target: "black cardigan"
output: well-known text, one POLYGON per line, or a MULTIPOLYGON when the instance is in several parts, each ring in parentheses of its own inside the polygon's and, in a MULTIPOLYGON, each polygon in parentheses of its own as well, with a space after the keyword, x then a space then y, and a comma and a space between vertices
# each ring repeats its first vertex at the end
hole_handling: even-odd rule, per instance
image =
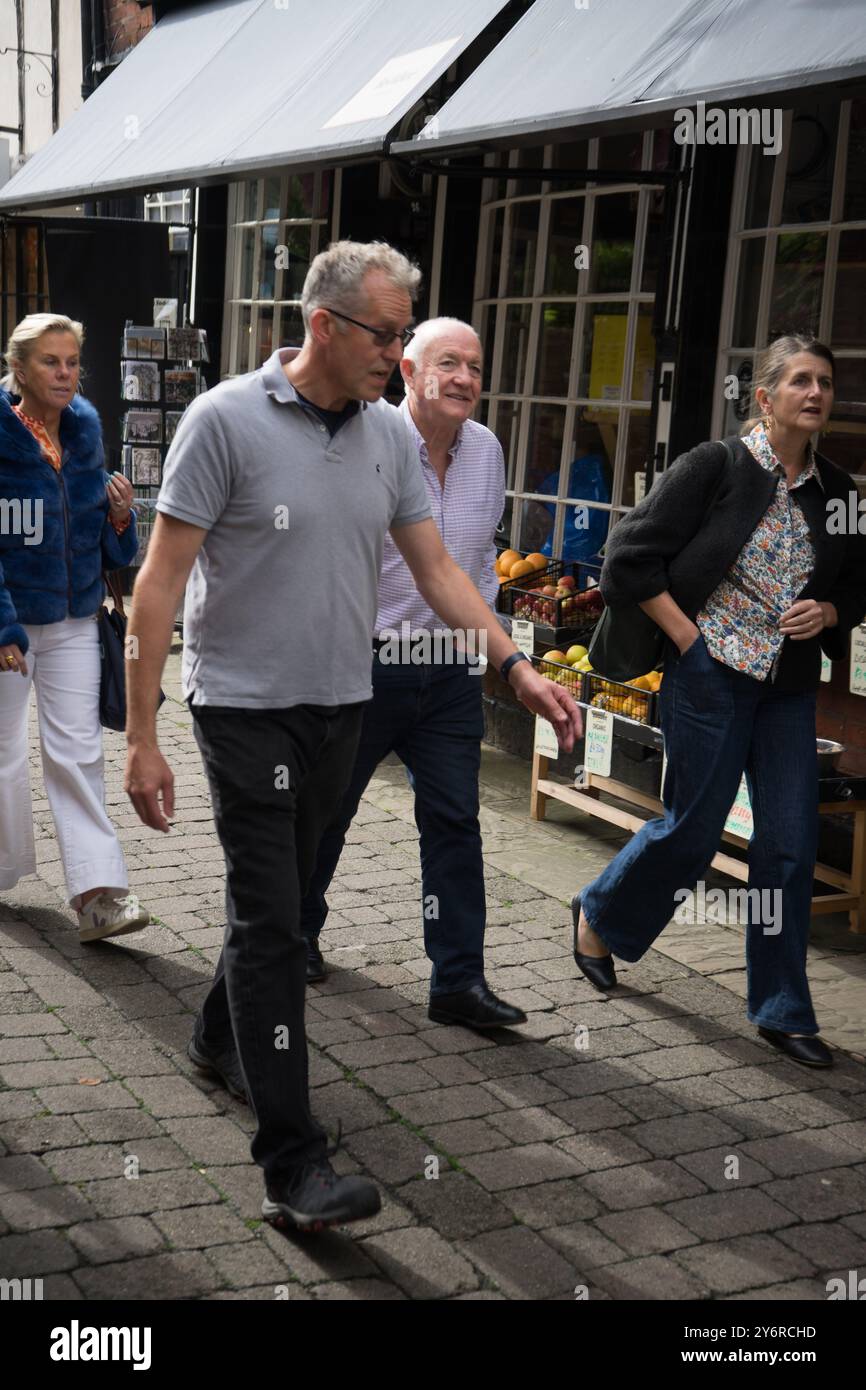
MULTIPOLYGON (((607 542, 600 584, 603 599, 612 608, 645 601, 669 590, 676 603, 693 620, 729 570, 771 503, 780 479, 756 461, 742 438, 730 437, 731 459, 718 441, 703 443, 679 457, 655 482, 642 501, 619 521, 607 542)), ((820 648, 834 661, 847 656, 849 633, 866 615, 866 535, 834 535, 828 529, 828 500, 842 498, 848 515, 849 493, 854 492, 853 515, 857 515, 858 494, 848 474, 817 453, 816 461, 824 491, 814 478, 798 487, 796 496, 807 522, 815 551, 815 567, 799 597, 833 602, 838 614, 838 626, 824 629, 817 637, 794 642, 785 637, 774 687, 783 691, 815 690, 820 678, 820 648)))

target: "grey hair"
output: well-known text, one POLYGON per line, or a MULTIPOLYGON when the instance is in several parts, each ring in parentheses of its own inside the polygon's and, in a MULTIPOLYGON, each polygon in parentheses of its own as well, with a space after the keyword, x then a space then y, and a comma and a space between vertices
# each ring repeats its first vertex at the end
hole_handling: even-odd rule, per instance
MULTIPOLYGON (((415 331, 414 336, 404 351, 404 357, 409 359, 414 363, 416 372, 422 367, 429 351, 439 339, 456 330, 468 330, 478 340, 479 348, 483 350, 479 335, 471 324, 453 317, 439 317, 424 321, 415 331)), ((408 394, 409 382, 404 380, 404 388, 408 394)))
POLYGON ((5 352, 5 358, 8 370, 0 380, 0 387, 12 393, 19 394, 19 380, 16 369, 24 365, 38 340, 47 332, 67 332, 73 334, 81 350, 85 337, 83 324, 64 315, 48 312, 29 314, 17 324, 10 335, 5 352))
MULTIPOLYGON (((830 366, 835 381, 836 367, 835 358, 830 348, 810 335, 788 334, 776 338, 759 357, 752 385, 751 400, 756 401, 756 390, 763 387, 771 397, 781 382, 788 362, 792 357, 804 352, 826 360, 830 366)), ((741 431, 741 435, 746 435, 762 421, 763 416, 756 416, 746 422, 741 431)))
POLYGON ((333 308, 348 314, 358 313, 362 295, 362 282, 369 271, 381 270, 398 289, 406 292, 413 302, 418 296, 422 277, 420 269, 401 253, 387 243, 379 241, 366 243, 342 240, 332 244, 314 258, 306 277, 301 298, 301 306, 305 332, 309 334, 311 313, 318 308, 333 308))

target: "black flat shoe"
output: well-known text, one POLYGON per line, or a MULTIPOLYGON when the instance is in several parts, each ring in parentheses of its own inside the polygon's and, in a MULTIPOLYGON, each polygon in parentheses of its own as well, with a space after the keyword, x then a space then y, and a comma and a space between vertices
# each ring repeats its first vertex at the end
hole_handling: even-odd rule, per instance
POLYGON ((826 1068, 833 1065, 832 1051, 816 1036, 792 1036, 780 1031, 773 1030, 758 1026, 758 1033, 773 1046, 790 1058, 804 1065, 821 1068, 826 1068))
POLYGON ((616 987, 617 981, 613 957, 609 954, 603 957, 596 957, 583 954, 578 950, 579 926, 581 907, 580 895, 574 895, 571 906, 574 927, 573 944, 573 956, 578 968, 594 987, 602 991, 606 992, 616 987))
POLYGON ((218 1053, 213 1053, 204 1046, 197 1023, 187 1049, 188 1056, 197 1068, 216 1077, 234 1098, 244 1103, 249 1104, 245 1080, 238 1055, 234 1047, 218 1053))
POLYGON ((324 981, 327 977, 327 972, 325 962, 316 938, 306 937, 305 941, 307 952, 306 981, 308 985, 324 981))
POLYGON ((499 999, 483 982, 467 990, 451 994, 434 996, 429 1002, 428 1017, 433 1021, 446 1024, 456 1024, 479 1030, 517 1025, 527 1022, 526 1015, 522 1010, 499 999))

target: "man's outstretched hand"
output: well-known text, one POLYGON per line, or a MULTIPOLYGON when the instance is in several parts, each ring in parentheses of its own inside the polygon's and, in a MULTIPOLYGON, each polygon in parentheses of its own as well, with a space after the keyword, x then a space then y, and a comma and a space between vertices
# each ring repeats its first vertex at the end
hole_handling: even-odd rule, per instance
POLYGON ((168 833, 174 813, 174 778, 170 767, 157 747, 133 745, 129 747, 124 785, 138 816, 146 826, 168 833))
POLYGON ((514 664, 508 677, 519 700, 530 710, 548 720, 554 728, 560 748, 571 753, 575 742, 583 733, 582 711, 571 694, 559 686, 541 677, 527 661, 514 664))

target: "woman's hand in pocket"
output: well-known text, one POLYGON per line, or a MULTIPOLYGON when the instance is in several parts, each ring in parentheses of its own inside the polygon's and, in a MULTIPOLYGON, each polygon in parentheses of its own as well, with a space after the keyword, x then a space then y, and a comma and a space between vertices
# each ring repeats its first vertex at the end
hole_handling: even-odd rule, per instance
POLYGON ((700 631, 696 624, 692 623, 690 632, 686 634, 683 642, 677 641, 677 645, 679 649, 680 656, 683 656, 700 637, 701 635, 700 631))

